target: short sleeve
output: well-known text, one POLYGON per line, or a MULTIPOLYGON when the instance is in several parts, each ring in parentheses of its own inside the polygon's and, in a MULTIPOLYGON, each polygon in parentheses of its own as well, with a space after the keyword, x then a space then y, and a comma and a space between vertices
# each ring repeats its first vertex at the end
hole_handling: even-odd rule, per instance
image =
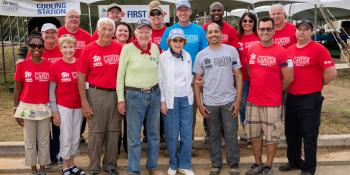
POLYGON ((22 82, 22 77, 23 73, 22 72, 23 66, 23 62, 18 64, 17 63, 16 70, 14 77, 14 80, 20 82, 22 82))
POLYGON ((86 49, 86 46, 82 51, 80 56, 79 67, 79 72, 84 73, 82 74, 87 74, 88 72, 88 59, 89 61, 88 54, 88 49, 86 49))
POLYGON ((200 50, 201 50, 207 47, 208 46, 208 42, 206 38, 206 34, 204 30, 202 28, 198 28, 201 29, 199 31, 201 39, 200 46, 200 50))
POLYGON ((324 70, 335 65, 333 60, 328 50, 322 46, 321 46, 318 52, 319 53, 317 57, 318 59, 318 63, 324 72, 324 70))
POLYGON ((203 74, 204 72, 204 70, 202 66, 201 60, 202 60, 200 56, 202 54, 197 54, 194 65, 193 70, 194 73, 199 74, 203 74))
POLYGON ((236 48, 235 48, 231 46, 230 45, 230 49, 232 49, 233 54, 232 67, 234 70, 238 69, 242 67, 240 60, 239 54, 236 48))

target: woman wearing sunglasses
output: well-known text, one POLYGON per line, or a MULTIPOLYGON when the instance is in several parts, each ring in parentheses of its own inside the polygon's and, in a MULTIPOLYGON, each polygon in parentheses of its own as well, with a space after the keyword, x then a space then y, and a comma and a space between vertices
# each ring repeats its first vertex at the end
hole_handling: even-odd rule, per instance
MULTIPOLYGON (((248 64, 248 49, 260 42, 259 38, 257 35, 257 20, 256 15, 250 12, 245 12, 242 16, 239 21, 239 43, 240 47, 239 49, 240 59, 242 66, 241 71, 242 69, 243 81, 243 87, 242 100, 240 110, 240 119, 241 125, 244 131, 245 114, 246 108, 247 97, 249 90, 249 77, 247 68, 248 64)), ((243 135, 239 137, 241 140, 246 142, 247 140, 245 135, 243 135)))
POLYGON ((32 33, 28 39, 27 43, 29 47, 29 51, 31 54, 30 59, 27 59, 17 65, 16 71, 14 79, 15 80, 14 103, 14 116, 17 122, 24 129, 25 155, 25 165, 31 166, 32 172, 33 175, 46 175, 45 169, 45 165, 50 164, 50 147, 49 143, 51 119, 52 113, 48 104, 49 102, 49 76, 51 64, 49 61, 43 59, 42 56, 44 49, 44 41, 40 34, 41 33, 32 33), (40 164, 40 169, 38 172, 36 165, 40 164))
POLYGON ((158 72, 159 84, 161 91, 161 112, 165 115, 163 119, 164 123, 165 132, 167 149, 169 157, 169 164, 168 175, 175 175, 177 170, 181 173, 187 175, 193 175, 194 173, 191 169, 192 131, 193 116, 192 115, 193 93, 191 85, 192 79, 192 66, 190 54, 183 49, 184 45, 187 43, 182 29, 172 29, 167 40, 167 44, 169 45, 169 49, 161 54, 159 60, 158 72), (180 148, 177 152, 178 138, 180 134, 180 148))

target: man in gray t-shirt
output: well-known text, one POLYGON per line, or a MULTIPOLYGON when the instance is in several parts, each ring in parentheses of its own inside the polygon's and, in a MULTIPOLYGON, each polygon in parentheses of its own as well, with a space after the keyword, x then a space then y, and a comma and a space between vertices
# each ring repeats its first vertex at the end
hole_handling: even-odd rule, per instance
POLYGON ((201 87, 197 85, 194 88, 196 101, 201 114, 205 117, 208 124, 209 132, 210 153, 212 165, 211 174, 218 174, 220 171, 222 166, 221 153, 221 147, 222 129, 224 132, 224 137, 226 145, 226 157, 230 170, 230 174, 239 174, 239 163, 240 155, 238 141, 237 137, 238 121, 237 117, 239 112, 242 95, 242 87, 243 83, 239 56, 237 50, 231 46, 220 43, 222 34, 219 25, 215 23, 210 23, 207 28, 206 36, 209 44, 209 46, 198 53, 195 62, 193 70, 195 74, 195 82, 199 82, 203 79, 203 101, 201 95, 201 87))

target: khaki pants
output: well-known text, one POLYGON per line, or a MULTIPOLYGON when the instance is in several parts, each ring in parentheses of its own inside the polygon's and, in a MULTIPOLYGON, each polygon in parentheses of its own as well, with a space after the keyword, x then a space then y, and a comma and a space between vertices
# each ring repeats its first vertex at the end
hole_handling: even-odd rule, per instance
POLYGON ((91 119, 87 120, 88 124, 89 131, 88 146, 88 150, 90 159, 90 163, 89 167, 90 171, 97 172, 100 170, 100 161, 102 153, 102 148, 103 142, 105 147, 105 152, 102 164, 104 172, 112 169, 117 170, 118 147, 118 143, 120 135, 121 117, 118 112, 117 105, 117 96, 115 91, 109 91, 91 88, 88 91, 88 100, 92 108, 94 114, 91 119))
POLYGON ((37 120, 32 120, 24 119, 24 126, 23 130, 24 130, 25 152, 25 165, 30 166, 34 166, 38 163, 40 165, 46 165, 50 164, 50 146, 49 142, 50 134, 50 130, 51 118, 47 118, 49 119, 37 120))

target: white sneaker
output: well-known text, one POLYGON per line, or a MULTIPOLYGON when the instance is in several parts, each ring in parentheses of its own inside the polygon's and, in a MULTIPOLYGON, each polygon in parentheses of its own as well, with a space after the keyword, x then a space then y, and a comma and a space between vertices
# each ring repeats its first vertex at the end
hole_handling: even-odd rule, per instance
POLYGON ((178 172, 184 175, 194 175, 196 174, 192 171, 194 170, 188 169, 177 169, 180 171, 178 172))
POLYGON ((168 175, 176 175, 176 170, 171 169, 170 167, 167 172, 168 175))

